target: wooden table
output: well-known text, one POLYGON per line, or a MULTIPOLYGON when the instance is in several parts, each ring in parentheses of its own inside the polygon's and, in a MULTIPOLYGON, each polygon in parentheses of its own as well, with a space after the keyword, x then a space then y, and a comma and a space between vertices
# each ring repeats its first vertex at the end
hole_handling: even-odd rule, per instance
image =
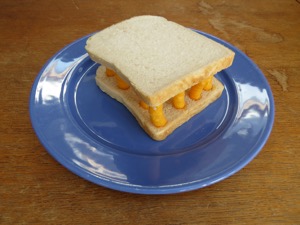
POLYGON ((21 1, 1 0, 0 5, 0 23, 1 35, 0 74, 1 80, 0 115, 1 119, 0 142, 0 224, 167 224, 171 225, 200 224, 300 224, 300 159, 299 155, 300 145, 299 137, 300 105, 300 2, 295 0, 215 1, 202 0, 198 1, 190 0, 167 1, 161 0, 143 1, 102 1, 97 0, 85 1, 81 0, 60 1, 56 0, 46 1, 21 1), (272 89, 276 105, 276 116, 273 130, 268 141, 258 156, 240 172, 221 182, 208 187, 187 193, 168 195, 138 195, 120 192, 101 187, 80 178, 67 170, 51 157, 40 143, 31 126, 29 115, 29 96, 32 85, 38 73, 47 60, 61 48, 79 38, 127 18, 143 14, 160 15, 179 23, 211 34, 228 41, 242 50, 258 65, 265 75, 272 89))

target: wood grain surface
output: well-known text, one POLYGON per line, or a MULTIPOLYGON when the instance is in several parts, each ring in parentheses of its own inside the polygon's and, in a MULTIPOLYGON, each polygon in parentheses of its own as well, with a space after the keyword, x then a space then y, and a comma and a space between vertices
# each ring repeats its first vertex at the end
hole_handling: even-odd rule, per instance
POLYGON ((236 0, 194 1, 180 0, 174 1, 154 0, 150 1, 118 0, 113 1, 89 0, 51 0, 47 1, 25 0, 0 0, 0 7, 0 88, 1 92, 0 105, 0 224, 147 224, 188 225, 203 224, 300 224, 300 156, 300 123, 300 53, 300 2, 295 0, 262 0, 242 1, 236 0), (31 126, 29 115, 29 98, 31 87, 38 73, 47 60, 61 48, 79 38, 127 18, 144 14, 160 15, 186 26, 207 32, 229 42, 244 51, 259 67, 265 75, 272 89, 276 106, 276 116, 273 130, 268 141, 260 153, 250 164, 233 176, 221 182, 208 187, 187 193, 159 196, 137 195, 115 191, 90 183, 68 171, 50 156, 39 142, 31 126))

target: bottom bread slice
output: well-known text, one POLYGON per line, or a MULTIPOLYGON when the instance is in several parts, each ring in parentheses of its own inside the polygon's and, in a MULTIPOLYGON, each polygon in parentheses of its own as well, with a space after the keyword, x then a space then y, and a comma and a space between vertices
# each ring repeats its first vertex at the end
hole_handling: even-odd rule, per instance
POLYGON ((159 128, 154 126, 150 120, 150 117, 147 109, 142 108, 139 104, 140 100, 139 96, 134 92, 132 88, 126 90, 118 89, 115 78, 106 76, 106 69, 104 66, 100 66, 97 70, 96 75, 96 82, 102 91, 106 93, 113 98, 125 105, 148 135, 155 140, 160 141, 165 139, 169 135, 177 128, 204 109, 210 104, 216 100, 220 97, 223 91, 224 87, 221 82, 214 78, 213 81, 213 87, 211 91, 202 91, 202 98, 196 101, 191 99, 186 95, 185 97, 186 105, 184 109, 176 109, 172 106, 172 102, 170 100, 164 103, 164 113, 166 118, 168 122, 164 127, 159 128))

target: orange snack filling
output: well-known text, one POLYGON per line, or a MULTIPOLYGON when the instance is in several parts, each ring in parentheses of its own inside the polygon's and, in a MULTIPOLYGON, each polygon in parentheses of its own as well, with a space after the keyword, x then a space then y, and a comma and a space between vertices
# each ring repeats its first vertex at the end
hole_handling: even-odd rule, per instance
POLYGON ((177 109, 181 109, 185 107, 185 92, 182 92, 178 94, 172 98, 172 102, 173 106, 177 109))
POLYGON ((160 105, 156 107, 149 107, 149 112, 151 121, 154 126, 158 127, 162 127, 166 125, 167 123, 167 121, 164 115, 163 109, 163 105, 160 105))
POLYGON ((197 84, 191 87, 191 88, 188 94, 191 99, 195 100, 199 100, 201 97, 202 91, 204 87, 205 83, 203 80, 202 82, 200 82, 197 84))
MULTIPOLYGON (((141 101, 140 100, 139 104, 141 107, 148 110, 152 124, 157 127, 162 127, 166 125, 167 124, 167 120, 165 117, 163 110, 163 104, 160 105, 156 107, 149 107, 145 102, 141 101)), ((201 96, 203 90, 208 91, 212 89, 212 82, 213 76, 210 76, 210 77, 203 81, 202 81, 195 85, 191 87, 188 93, 189 97, 194 100, 198 100, 202 97, 201 96)), ((108 68, 106 68, 106 75, 109 77, 115 76, 116 78, 117 83, 117 87, 123 90, 130 88, 130 85, 128 84, 119 76, 112 70, 108 68)), ((185 107, 186 103, 185 102, 185 92, 181 92, 172 98, 172 103, 173 107, 177 109, 181 109, 185 107)))
POLYGON ((212 89, 213 85, 212 84, 213 76, 211 76, 204 81, 206 82, 203 89, 206 91, 210 91, 212 89))
POLYGON ((117 82, 118 89, 119 88, 125 90, 129 88, 131 86, 128 84, 121 78, 116 74, 115 74, 117 82))
POLYGON ((149 109, 149 107, 144 101, 140 101, 139 104, 142 108, 147 109, 149 109))
POLYGON ((113 76, 117 74, 112 70, 108 68, 106 68, 106 74, 108 77, 112 77, 113 76))
POLYGON ((106 68, 106 75, 109 77, 116 76, 116 79, 118 88, 125 90, 129 88, 130 86, 121 78, 116 74, 116 72, 108 68, 106 68))
POLYGON ((210 76, 210 77, 206 79, 191 87, 190 91, 189 92, 189 97, 194 100, 198 100, 202 97, 201 96, 203 90, 207 91, 211 90, 213 86, 212 82, 213 78, 213 76, 210 76))

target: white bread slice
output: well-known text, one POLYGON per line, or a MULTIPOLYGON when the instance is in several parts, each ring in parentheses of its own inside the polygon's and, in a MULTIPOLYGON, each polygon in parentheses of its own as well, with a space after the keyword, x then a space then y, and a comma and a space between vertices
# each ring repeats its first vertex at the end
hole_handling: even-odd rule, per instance
POLYGON ((141 127, 155 140, 159 141, 164 139, 170 134, 178 127, 187 121, 196 114, 201 111, 214 101, 221 96, 224 87, 215 77, 213 80, 213 89, 210 91, 203 91, 201 99, 196 101, 192 100, 186 95, 185 99, 186 103, 186 107, 183 109, 175 109, 172 105, 171 101, 164 102, 164 113, 166 118, 169 122, 163 127, 157 128, 151 123, 150 118, 148 111, 140 106, 139 103, 141 99, 140 98, 131 87, 126 90, 119 89, 117 86, 115 77, 108 77, 105 72, 106 68, 104 66, 100 66, 97 70, 96 75, 96 82, 100 89, 106 93, 113 98, 124 104, 137 120, 141 127))
POLYGON ((211 75, 213 75, 231 65, 234 57, 234 52, 216 42, 180 25, 157 16, 138 16, 121 22, 111 26, 99 32, 92 36, 87 40, 86 49, 92 59, 93 60, 113 70, 131 86, 139 97, 146 103, 151 106, 158 106, 177 94, 186 90, 211 75))

